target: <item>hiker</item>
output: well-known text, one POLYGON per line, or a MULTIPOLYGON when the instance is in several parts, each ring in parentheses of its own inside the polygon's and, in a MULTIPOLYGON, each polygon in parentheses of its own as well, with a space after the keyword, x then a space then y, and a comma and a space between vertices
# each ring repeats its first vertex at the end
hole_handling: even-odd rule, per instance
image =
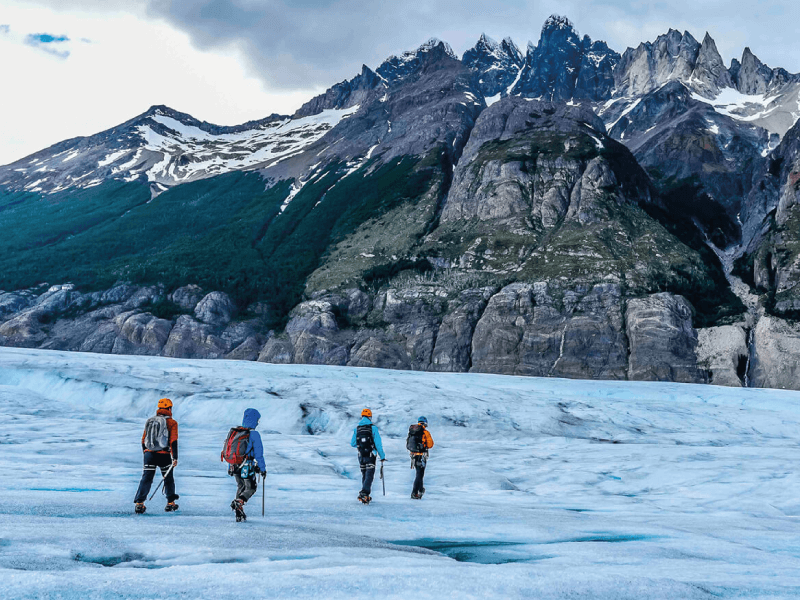
POLYGON ((256 409, 250 408, 245 410, 241 427, 235 427, 230 430, 221 454, 221 460, 229 463, 228 474, 235 477, 237 485, 236 497, 231 503, 231 509, 235 511, 237 522, 247 521, 244 506, 257 490, 257 475, 261 474, 263 480, 267 473, 263 453, 263 446, 260 434, 256 431, 261 415, 256 409))
POLYGON ((426 417, 422 416, 418 418, 418 423, 410 426, 406 444, 411 457, 411 466, 416 470, 416 474, 411 495, 411 499, 421 499, 425 491, 423 483, 425 470, 429 453, 429 449, 433 447, 434 443, 431 435, 427 429, 427 421, 426 417))
POLYGON ((371 489, 375 473, 376 463, 376 451, 382 463, 386 460, 378 427, 372 424, 372 412, 368 407, 361 411, 361 419, 354 430, 350 446, 358 448, 360 469, 362 474, 362 487, 357 500, 368 505, 371 501, 371 489))
POLYGON ((146 421, 141 443, 144 456, 144 471, 134 500, 135 504, 135 513, 142 514, 147 510, 144 503, 151 488, 156 469, 159 468, 164 479, 164 491, 167 499, 166 512, 174 512, 180 507, 174 502, 180 497, 175 493, 174 470, 178 463, 178 424, 172 417, 173 402, 167 398, 163 398, 158 401, 157 414, 146 421))

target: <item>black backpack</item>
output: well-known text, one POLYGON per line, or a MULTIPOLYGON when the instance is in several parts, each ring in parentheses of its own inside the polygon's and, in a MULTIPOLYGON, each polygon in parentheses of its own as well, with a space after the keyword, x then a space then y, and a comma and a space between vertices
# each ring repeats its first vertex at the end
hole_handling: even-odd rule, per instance
POLYGON ((365 458, 370 457, 375 449, 374 437, 373 436, 372 424, 366 424, 364 425, 358 425, 356 432, 356 442, 359 455, 365 458))
POLYGON ((427 449, 423 441, 424 428, 418 424, 412 424, 409 428, 406 444, 407 450, 412 453, 419 454, 426 452, 427 449))

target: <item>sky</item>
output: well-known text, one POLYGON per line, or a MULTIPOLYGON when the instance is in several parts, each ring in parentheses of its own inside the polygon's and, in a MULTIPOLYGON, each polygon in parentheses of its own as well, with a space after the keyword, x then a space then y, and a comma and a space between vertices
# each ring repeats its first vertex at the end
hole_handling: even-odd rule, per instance
POLYGON ((359 72, 363 63, 374 68, 390 55, 413 49, 432 36, 448 41, 459 55, 472 46, 483 32, 498 40, 510 35, 524 52, 527 41, 537 42, 542 23, 552 12, 568 16, 581 34, 604 40, 619 52, 666 32, 670 27, 691 32, 699 41, 709 31, 727 64, 748 45, 764 63, 800 73, 800 42, 795 35, 800 9, 791 1, 689 0, 650 2, 631 0, 434 0, 414 3, 407 0, 0 0, 0 164, 6 164, 66 138, 93 134, 132 118, 156 104, 165 104, 202 120, 228 126, 274 113, 289 114, 317 93, 359 72))

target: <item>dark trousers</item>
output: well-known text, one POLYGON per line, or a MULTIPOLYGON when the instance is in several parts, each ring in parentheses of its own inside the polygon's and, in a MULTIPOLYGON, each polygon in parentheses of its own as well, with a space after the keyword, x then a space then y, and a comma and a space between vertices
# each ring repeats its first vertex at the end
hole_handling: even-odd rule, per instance
POLYGON ((414 495, 421 493, 424 488, 424 476, 427 459, 425 456, 415 456, 413 460, 413 464, 416 471, 416 474, 413 486, 412 493, 414 495))
POLYGON ((362 487, 360 495, 365 496, 369 496, 371 492, 371 488, 374 480, 376 464, 376 456, 370 456, 368 457, 359 457, 359 460, 362 477, 362 487))
MULTIPOLYGON (((136 503, 141 503, 146 500, 151 488, 157 467, 161 470, 162 476, 166 473, 172 463, 172 458, 169 454, 150 452, 144 452, 144 467, 143 474, 134 501, 136 503)), ((175 493, 174 469, 167 476, 164 485, 164 489, 168 502, 172 502, 179 497, 175 493)))
POLYGON ((237 467, 234 471, 234 475, 237 485, 236 499, 240 499, 245 503, 254 495, 257 490, 257 484, 256 475, 254 472, 250 477, 244 478, 241 477, 241 467, 237 467))

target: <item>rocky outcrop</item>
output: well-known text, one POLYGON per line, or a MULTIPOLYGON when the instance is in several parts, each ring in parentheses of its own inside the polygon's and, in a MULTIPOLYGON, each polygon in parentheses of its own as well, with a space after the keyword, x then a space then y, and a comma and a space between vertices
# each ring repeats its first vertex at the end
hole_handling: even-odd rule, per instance
POLYGON ((200 286, 194 285, 188 285, 177 288, 169 297, 169 300, 182 309, 188 312, 194 312, 199 302, 204 298, 204 294, 200 286))
POLYGON ((764 316, 759 321, 754 331, 753 352, 750 374, 753 386, 783 389, 800 389, 800 324, 794 323, 772 316, 764 316))
POLYGON ((691 326, 692 308, 683 297, 662 293, 645 298, 629 300, 626 316, 626 330, 631 350, 627 377, 632 380, 671 381, 690 383, 706 383, 708 378, 706 372, 697 367, 697 357, 695 352, 697 345, 697 333, 691 326))
POLYGON ((552 290, 546 282, 534 284, 511 284, 492 297, 476 327, 472 345, 472 371, 541 376, 581 377, 589 373, 591 378, 610 379, 625 379, 627 352, 622 324, 623 316, 620 288, 616 284, 599 285, 589 289, 581 287, 564 292, 552 290))
POLYGON ((196 306, 194 312, 196 318, 204 323, 215 326, 223 326, 228 324, 231 320, 235 312, 235 305, 228 295, 222 292, 211 292, 201 299, 196 306))
POLYGON ((698 343, 696 351, 698 365, 709 373, 709 384, 729 387, 742 387, 747 366, 748 354, 747 334, 743 326, 738 324, 698 329, 698 343))

